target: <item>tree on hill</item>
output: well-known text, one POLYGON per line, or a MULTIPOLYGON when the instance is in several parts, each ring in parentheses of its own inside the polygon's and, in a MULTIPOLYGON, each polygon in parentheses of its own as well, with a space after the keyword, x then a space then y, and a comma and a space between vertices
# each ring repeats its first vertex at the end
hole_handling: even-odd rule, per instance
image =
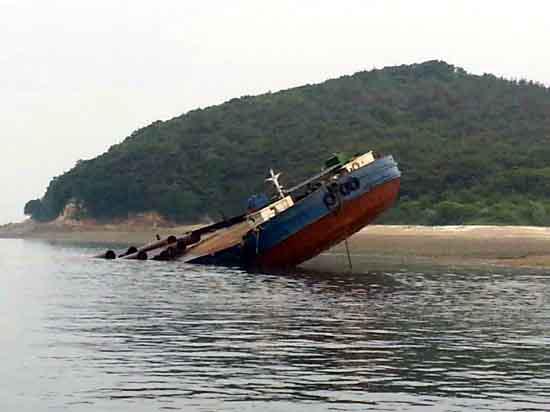
POLYGON ((361 152, 369 150, 393 154, 403 171, 401 197, 397 206, 381 218, 386 222, 412 224, 546 224, 550 213, 548 173, 550 125, 550 89, 534 82, 505 80, 489 74, 477 76, 439 60, 362 72, 317 84, 252 97, 247 96, 201 110, 195 110, 164 122, 158 121, 133 133, 123 141, 96 158, 79 162, 72 170, 52 180, 40 204, 34 202, 28 209, 33 218, 41 220, 55 219, 70 199, 76 199, 84 205, 90 216, 106 220, 144 211, 157 211, 175 222, 192 222, 207 216, 217 218, 221 212, 227 215, 243 212, 247 196, 264 189, 263 178, 270 167, 284 171, 282 180, 288 186, 316 171, 331 152, 361 152))

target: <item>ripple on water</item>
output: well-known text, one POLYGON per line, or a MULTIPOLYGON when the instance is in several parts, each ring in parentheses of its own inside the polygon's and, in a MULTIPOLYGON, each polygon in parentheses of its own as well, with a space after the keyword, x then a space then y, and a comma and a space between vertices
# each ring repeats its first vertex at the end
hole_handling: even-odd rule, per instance
MULTIPOLYGON (((407 272, 328 276, 320 273, 252 274, 236 270, 180 264, 90 261, 79 256, 94 250, 60 249, 50 246, 43 254, 57 253, 58 260, 48 260, 30 286, 26 281, 12 285, 15 294, 23 290, 36 322, 27 331, 30 343, 21 349, 23 355, 34 355, 29 365, 38 372, 32 378, 22 369, 12 368, 35 385, 19 395, 10 395, 14 401, 40 393, 44 408, 131 410, 185 408, 200 410, 366 410, 541 410, 548 410, 550 361, 547 349, 549 342, 549 282, 546 276, 521 273, 423 273, 407 272)), ((18 280, 29 275, 19 268, 18 280)))

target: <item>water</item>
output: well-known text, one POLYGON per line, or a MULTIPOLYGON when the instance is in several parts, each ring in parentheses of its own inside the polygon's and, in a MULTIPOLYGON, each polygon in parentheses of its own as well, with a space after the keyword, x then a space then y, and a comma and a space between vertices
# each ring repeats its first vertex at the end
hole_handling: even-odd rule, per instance
POLYGON ((550 277, 543 273, 501 271, 497 273, 446 273, 442 269, 419 273, 409 268, 389 273, 331 276, 304 273, 280 276, 174 263, 88 260, 99 248, 52 244, 36 241, 0 240, 0 411, 130 411, 175 410, 210 411, 320 411, 549 411, 550 403, 550 277))

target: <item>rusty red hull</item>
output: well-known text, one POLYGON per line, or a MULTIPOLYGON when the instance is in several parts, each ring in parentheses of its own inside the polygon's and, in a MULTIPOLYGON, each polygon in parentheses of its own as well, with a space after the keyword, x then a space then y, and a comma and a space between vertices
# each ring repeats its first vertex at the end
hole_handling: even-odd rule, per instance
POLYGON ((401 180, 397 178, 376 187, 358 198, 347 201, 331 213, 304 228, 277 245, 256 257, 254 262, 255 266, 268 268, 275 267, 291 267, 299 264, 311 258, 341 242, 370 223, 384 211, 392 206, 397 198, 401 180))

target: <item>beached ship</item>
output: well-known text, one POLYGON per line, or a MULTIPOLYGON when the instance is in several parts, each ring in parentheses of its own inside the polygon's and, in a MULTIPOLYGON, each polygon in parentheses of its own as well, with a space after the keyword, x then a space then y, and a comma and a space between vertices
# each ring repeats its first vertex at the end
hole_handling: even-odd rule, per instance
MULTIPOLYGON (((279 175, 270 170, 271 175, 268 179, 275 187, 276 194, 269 200, 266 195, 255 195, 250 198, 247 213, 212 224, 187 233, 181 237, 172 236, 154 242, 139 249, 133 247, 119 257, 131 259, 182 260, 190 263, 241 266, 252 268, 276 268, 296 266, 341 242, 370 223, 383 212, 392 206, 398 196, 401 174, 392 156, 379 156, 371 151, 355 156, 335 155, 326 162, 323 170, 318 174, 287 190, 279 182, 279 175), (158 253, 148 257, 154 250, 158 253)), ((101 257, 115 258, 114 252, 109 251, 101 257)))

